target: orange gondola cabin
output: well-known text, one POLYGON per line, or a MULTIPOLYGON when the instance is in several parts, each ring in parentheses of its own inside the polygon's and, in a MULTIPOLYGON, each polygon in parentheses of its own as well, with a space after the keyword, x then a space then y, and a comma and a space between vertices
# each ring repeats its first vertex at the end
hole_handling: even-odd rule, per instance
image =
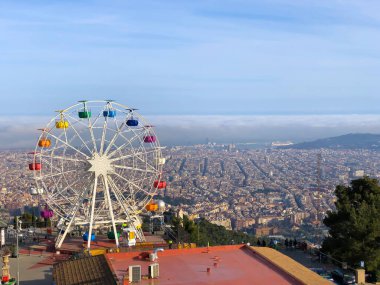
POLYGON ((147 211, 152 212, 157 211, 158 209, 158 204, 153 202, 151 202, 147 204, 145 208, 146 208, 147 211))
POLYGON ((50 139, 45 138, 41 138, 38 143, 38 146, 42 148, 46 148, 50 147, 51 143, 50 139))

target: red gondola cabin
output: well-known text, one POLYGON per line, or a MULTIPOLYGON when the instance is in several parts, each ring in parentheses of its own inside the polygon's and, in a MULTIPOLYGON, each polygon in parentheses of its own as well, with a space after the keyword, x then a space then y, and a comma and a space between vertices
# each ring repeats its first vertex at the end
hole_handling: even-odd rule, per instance
POLYGON ((167 184, 165 181, 160 181, 156 180, 154 183, 154 188, 162 189, 166 188, 167 184))
POLYGON ((31 170, 36 171, 41 170, 42 166, 42 165, 41 163, 33 162, 34 163, 30 163, 29 166, 29 170, 31 170))

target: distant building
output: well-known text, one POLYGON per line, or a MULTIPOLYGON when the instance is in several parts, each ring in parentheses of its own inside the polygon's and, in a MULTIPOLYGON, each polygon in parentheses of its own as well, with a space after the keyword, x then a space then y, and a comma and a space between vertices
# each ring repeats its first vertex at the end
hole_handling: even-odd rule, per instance
POLYGON ((246 229, 250 227, 255 224, 255 219, 251 218, 251 219, 246 218, 248 219, 235 219, 232 221, 232 225, 234 230, 239 230, 246 229))
POLYGON ((199 166, 199 173, 202 174, 203 172, 204 167, 202 163, 200 163, 199 166))
POLYGON ((278 233, 278 228, 274 227, 263 226, 259 226, 254 228, 254 233, 256 237, 263 237, 271 235, 274 235, 278 233))
POLYGON ((351 170, 350 173, 350 177, 353 178, 360 178, 364 176, 365 174, 364 170, 351 170))
POLYGON ((294 143, 290 141, 285 141, 283 142, 279 141, 275 141, 271 143, 272 148, 273 147, 286 146, 293 145, 294 143))
POLYGON ((356 170, 354 173, 354 177, 363 177, 365 174, 364 170, 356 170))
POLYGON ((221 219, 219 220, 210 220, 211 223, 217 225, 225 227, 228 230, 232 230, 231 221, 231 219, 221 219))

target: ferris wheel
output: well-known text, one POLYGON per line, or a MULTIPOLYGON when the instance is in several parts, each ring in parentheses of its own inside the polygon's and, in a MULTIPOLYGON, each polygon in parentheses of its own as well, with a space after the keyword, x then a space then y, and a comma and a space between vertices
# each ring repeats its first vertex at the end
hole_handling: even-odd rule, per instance
MULTIPOLYGON (((28 168, 34 172, 34 177, 37 189, 42 189, 43 197, 49 207, 59 218, 59 234, 56 241, 56 248, 60 248, 68 232, 76 226, 82 226, 87 232, 88 236, 92 237, 95 227, 108 227, 115 237, 119 236, 119 225, 126 224, 134 229, 138 238, 144 241, 139 214, 159 190, 166 187, 166 182, 162 180, 162 167, 166 160, 162 157, 161 148, 153 127, 147 123, 145 119, 133 109, 110 100, 104 101, 82 101, 70 107, 57 111, 57 115, 43 128, 28 168)), ((88 238, 87 247, 90 248, 91 238, 88 238)), ((119 247, 119 239, 115 238, 116 246, 119 247)))

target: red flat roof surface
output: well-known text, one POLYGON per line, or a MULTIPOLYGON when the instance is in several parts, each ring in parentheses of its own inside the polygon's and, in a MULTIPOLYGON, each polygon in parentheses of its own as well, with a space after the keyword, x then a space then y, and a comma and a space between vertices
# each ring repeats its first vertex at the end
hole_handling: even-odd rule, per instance
MULTIPOLYGON (((166 250, 163 252, 158 252, 159 271, 160 275, 158 279, 143 279, 139 284, 163 285, 176 284, 190 284, 194 285, 201 284, 226 284, 274 285, 301 284, 301 283, 277 267, 265 260, 248 248, 240 245, 235 245, 231 246, 221 246, 206 248, 200 248, 173 250, 166 250), (207 272, 207 268, 210 268, 210 272, 207 272)), ((112 269, 120 281, 127 275, 124 284, 128 284, 128 266, 133 265, 141 265, 142 271, 142 275, 148 275, 148 265, 154 263, 143 257, 141 252, 130 252, 128 253, 111 253, 106 255, 112 269)))

